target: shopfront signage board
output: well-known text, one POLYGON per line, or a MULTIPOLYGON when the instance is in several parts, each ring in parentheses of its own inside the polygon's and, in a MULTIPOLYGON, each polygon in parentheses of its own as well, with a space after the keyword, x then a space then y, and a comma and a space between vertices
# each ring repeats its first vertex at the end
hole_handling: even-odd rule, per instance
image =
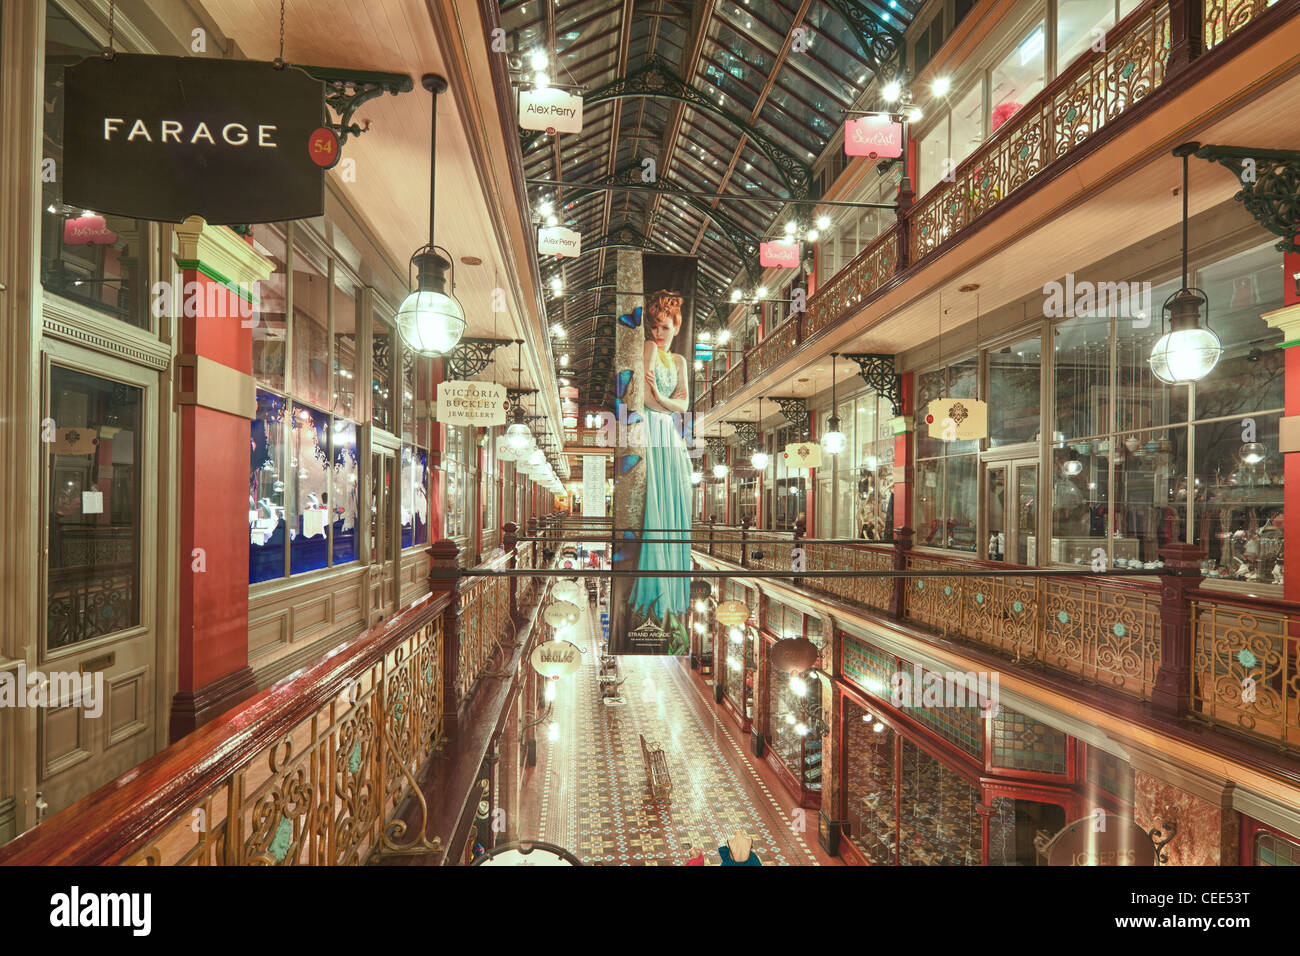
POLYGON ((845 154, 849 156, 864 156, 874 159, 889 159, 902 157, 902 124, 890 120, 886 115, 869 115, 860 118, 846 121, 844 135, 845 154))
POLYGON ((583 456, 583 505, 582 512, 584 517, 606 517, 606 457, 601 456, 583 456))
POLYGON ((788 468, 799 469, 809 469, 819 467, 821 463, 821 450, 820 445, 814 442, 801 442, 787 445, 784 450, 784 463, 788 468))
POLYGON ((568 641, 546 641, 539 644, 532 653, 530 660, 534 669, 541 675, 549 679, 553 678, 569 676, 580 670, 583 655, 579 647, 568 641))
POLYGON ((291 66, 278 69, 271 62, 118 53, 111 58, 89 57, 65 70, 63 197, 67 204, 114 215, 156 221, 180 222, 196 214, 211 224, 245 224, 313 218, 324 214, 324 171, 311 156, 311 138, 327 121, 322 82, 291 66))
POLYGON ((798 242, 769 241, 760 243, 760 266, 764 268, 787 268, 794 269, 799 267, 801 247, 798 242))
POLYGON ((750 609, 744 602, 731 600, 724 602, 715 609, 714 617, 717 622, 728 627, 737 627, 746 623, 750 615, 750 609))
POLYGON ((948 441, 978 440, 987 436, 987 403, 969 398, 939 398, 928 403, 925 421, 931 438, 948 441))
POLYGON ((575 258, 581 256, 581 233, 564 227, 557 226, 543 228, 539 231, 538 250, 538 255, 553 255, 571 258, 575 258))
POLYGON ((542 89, 522 90, 519 97, 519 124, 522 129, 555 133, 578 133, 582 131, 583 115, 583 100, 581 96, 570 94, 553 87, 542 89))
POLYGON ((498 384, 473 381, 444 381, 437 385, 437 421, 445 425, 487 427, 504 424, 506 420, 506 411, 509 406, 506 387, 498 384))
POLYGON ((1051 866, 1156 866, 1156 848, 1150 835, 1132 820, 1100 810, 1098 812, 1067 825, 1041 849, 1051 866))

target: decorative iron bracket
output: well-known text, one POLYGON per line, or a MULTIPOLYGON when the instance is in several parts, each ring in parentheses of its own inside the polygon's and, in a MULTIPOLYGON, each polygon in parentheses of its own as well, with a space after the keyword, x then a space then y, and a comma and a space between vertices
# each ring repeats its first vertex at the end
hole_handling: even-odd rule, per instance
POLYGON ((726 453, 727 443, 724 437, 713 436, 707 436, 705 440, 710 453, 713 454, 715 461, 724 462, 726 458, 726 453))
POLYGON ((727 420, 722 423, 731 426, 735 429, 735 435, 739 447, 744 448, 756 447, 758 443, 758 423, 753 421, 727 420))
POLYGON ((806 399, 801 397, 775 397, 770 399, 777 403, 784 418, 797 432, 805 436, 809 436, 809 412, 806 399))
POLYGON ((864 56, 870 63, 874 74, 884 82, 885 66, 893 56, 902 37, 904 29, 920 5, 905 1, 896 9, 897 27, 882 23, 878 12, 855 0, 826 0, 827 4, 844 20, 857 39, 864 56))
POLYGON ((841 353, 839 357, 851 360, 857 363, 863 380, 880 395, 891 401, 893 415, 898 416, 903 414, 901 376, 895 372, 894 355, 878 353, 841 353))
POLYGON ((338 136, 340 149, 350 136, 358 136, 369 128, 353 123, 353 116, 363 104, 385 93, 395 95, 412 91, 413 81, 410 75, 393 73, 351 70, 328 67, 299 65, 298 68, 325 84, 325 103, 338 118, 338 123, 327 124, 338 136))
POLYGON ((465 380, 482 372, 492 360, 492 354, 497 348, 514 344, 513 340, 500 340, 480 338, 462 338, 449 355, 447 363, 447 378, 452 381, 465 380))
POLYGON ((1175 838, 1178 829, 1176 819, 1169 819, 1162 822, 1163 831, 1159 826, 1147 832, 1153 843, 1157 859, 1160 864, 1168 864, 1168 854, 1164 852, 1164 848, 1175 838))
POLYGON ((1218 163, 1234 174, 1243 188, 1234 196, 1261 226, 1283 239, 1276 247, 1281 252, 1300 252, 1297 236, 1300 232, 1300 151, 1210 145, 1199 148, 1194 155, 1205 160, 1218 163))

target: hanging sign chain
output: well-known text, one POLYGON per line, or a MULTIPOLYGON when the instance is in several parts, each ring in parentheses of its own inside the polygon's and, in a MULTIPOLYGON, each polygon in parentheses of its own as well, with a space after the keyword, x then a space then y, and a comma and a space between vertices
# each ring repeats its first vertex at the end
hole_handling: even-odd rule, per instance
POLYGON ((280 5, 279 38, 279 53, 274 64, 277 69, 283 69, 285 65, 284 56, 285 32, 285 12, 286 0, 281 0, 280 5))
POLYGON ((103 51, 103 56, 107 59, 113 59, 114 55, 115 21, 115 0, 109 0, 108 40, 107 45, 103 51))

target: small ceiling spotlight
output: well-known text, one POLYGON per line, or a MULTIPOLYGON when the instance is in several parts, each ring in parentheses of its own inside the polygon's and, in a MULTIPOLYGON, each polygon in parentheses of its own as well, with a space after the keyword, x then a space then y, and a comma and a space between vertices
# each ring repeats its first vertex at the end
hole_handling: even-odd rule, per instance
POLYGON ((946 96, 949 92, 951 88, 951 79, 945 76, 936 78, 932 84, 932 91, 935 96, 940 97, 946 96))

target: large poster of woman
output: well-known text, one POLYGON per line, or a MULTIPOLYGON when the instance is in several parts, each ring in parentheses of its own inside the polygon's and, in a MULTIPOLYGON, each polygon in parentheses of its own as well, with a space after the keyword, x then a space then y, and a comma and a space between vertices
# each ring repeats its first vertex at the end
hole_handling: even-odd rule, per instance
POLYGON ((697 262, 692 256, 642 255, 639 270, 627 259, 636 254, 625 251, 620 259, 619 289, 642 289, 641 296, 620 296, 615 365, 615 411, 622 435, 615 450, 615 569, 636 571, 635 577, 616 577, 611 604, 611 654, 685 655, 688 651, 689 577, 656 577, 654 571, 689 570, 692 492, 689 444, 692 440, 689 393, 697 262), (635 283, 634 271, 640 271, 640 282, 635 283))

